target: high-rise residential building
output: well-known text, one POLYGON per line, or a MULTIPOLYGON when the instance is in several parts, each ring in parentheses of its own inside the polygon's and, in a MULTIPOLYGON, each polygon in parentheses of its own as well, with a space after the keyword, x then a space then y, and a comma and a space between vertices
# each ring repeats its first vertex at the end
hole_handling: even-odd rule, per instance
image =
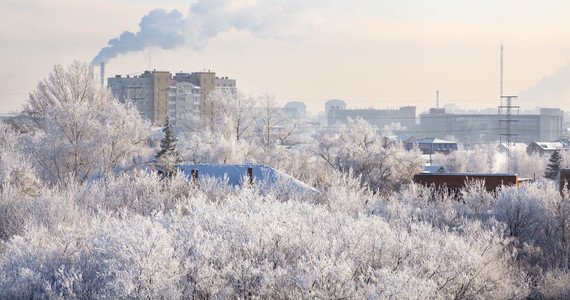
POLYGON ((201 92, 200 107, 200 119, 203 124, 211 126, 214 126, 215 118, 215 108, 214 104, 209 97, 211 92, 217 89, 236 89, 236 80, 225 77, 219 78, 215 76, 215 72, 206 71, 208 72, 176 73, 173 79, 178 82, 188 82, 200 87, 201 92))
POLYGON ((143 118, 150 120, 153 124, 160 125, 164 123, 169 107, 169 88, 171 84, 171 76, 170 72, 164 71, 155 71, 146 71, 139 76, 125 76, 117 75, 113 78, 108 78, 108 86, 111 90, 112 94, 122 102, 131 101, 139 111, 143 118))
POLYGON ((175 114, 170 116, 176 118, 184 116, 198 114, 202 123, 213 126, 215 118, 215 108, 213 103, 209 98, 210 93, 216 89, 236 89, 236 80, 225 77, 217 78, 213 72, 176 73, 173 77, 169 71, 146 71, 138 76, 125 76, 117 75, 113 78, 108 78, 108 85, 115 97, 122 101, 132 101, 143 117, 158 125, 163 125, 167 114, 175 114), (176 84, 182 82, 191 83, 193 87, 186 85, 176 87, 176 84), (199 91, 199 106, 197 109, 195 96, 199 91), (175 97, 176 105, 170 105, 171 97, 175 97), (182 93, 178 94, 179 88, 182 93))
POLYGON ((200 109, 201 89, 200 87, 188 82, 177 82, 170 87, 170 99, 169 108, 170 120, 172 125, 179 126, 191 119, 200 119, 200 109))

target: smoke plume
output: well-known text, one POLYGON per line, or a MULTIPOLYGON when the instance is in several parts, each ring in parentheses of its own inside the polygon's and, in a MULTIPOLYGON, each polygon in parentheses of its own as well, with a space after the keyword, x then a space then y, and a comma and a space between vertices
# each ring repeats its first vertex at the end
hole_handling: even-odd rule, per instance
POLYGON ((562 104, 567 105, 570 100, 570 61, 563 66, 559 68, 553 73, 547 76, 542 77, 535 85, 525 90, 519 92, 519 97, 518 97, 520 104, 530 106, 528 107, 539 106, 544 106, 549 104, 560 105, 562 104))
POLYGON ((150 47, 157 47, 165 49, 173 49, 178 47, 187 46, 197 49, 204 48, 208 40, 221 33, 234 29, 247 31, 260 38, 297 38, 301 32, 307 32, 309 25, 302 13, 305 7, 302 0, 286 1, 273 0, 269 1, 251 1, 239 4, 229 0, 200 0, 189 7, 189 16, 185 17, 179 11, 175 10, 168 12, 162 9, 153 10, 141 19, 139 31, 135 33, 125 31, 118 37, 108 41, 109 46, 103 48, 92 61, 92 65, 98 65, 102 62, 107 62, 121 54, 143 50, 150 47))

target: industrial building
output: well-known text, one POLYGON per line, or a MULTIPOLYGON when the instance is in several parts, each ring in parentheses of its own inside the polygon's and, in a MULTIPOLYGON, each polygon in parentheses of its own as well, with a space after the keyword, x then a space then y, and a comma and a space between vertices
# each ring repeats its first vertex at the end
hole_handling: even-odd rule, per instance
POLYGON ((346 108, 346 104, 344 101, 337 99, 333 99, 326 102, 325 103, 325 118, 327 121, 327 125, 331 126, 332 125, 328 123, 328 118, 329 114, 332 109, 341 110, 345 110, 346 108))
POLYGON ((293 101, 294 102, 289 102, 285 104, 284 109, 285 112, 290 116, 294 118, 304 119, 307 115, 306 110, 306 106, 303 102, 293 101))
MULTIPOLYGON (((420 114, 420 126, 414 131, 409 133, 418 136, 429 136, 443 139, 452 135, 455 141, 465 144, 487 143, 492 142, 499 141, 501 135, 505 134, 505 125, 500 123, 505 117, 504 115, 494 114, 450 114, 445 112, 445 109, 432 109, 427 113, 420 114)), ((540 114, 518 114, 512 116, 511 134, 513 138, 512 142, 520 142, 529 143, 535 141, 552 141, 557 139, 563 134, 564 114, 560 109, 554 108, 540 108, 540 114)))
POLYGON ((334 126, 339 123, 345 123, 348 118, 355 119, 360 118, 381 129, 387 126, 398 123, 402 126, 408 129, 415 127, 416 117, 416 106, 405 106, 398 109, 343 109, 338 106, 331 106, 327 116, 328 126, 334 126))

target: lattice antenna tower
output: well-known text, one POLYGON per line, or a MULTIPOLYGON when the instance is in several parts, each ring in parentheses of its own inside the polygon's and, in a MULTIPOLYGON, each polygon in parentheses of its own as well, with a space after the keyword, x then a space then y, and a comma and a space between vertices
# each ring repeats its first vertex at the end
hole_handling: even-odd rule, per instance
POLYGON ((514 143, 518 134, 513 134, 512 129, 513 123, 517 123, 519 121, 517 118, 513 118, 513 109, 517 110, 516 111, 516 115, 518 115, 520 106, 513 106, 511 102, 519 96, 503 96, 503 46, 501 42, 500 67, 500 104, 498 108, 498 112, 500 117, 499 121, 499 128, 504 129, 504 133, 500 133, 500 142, 503 143, 503 140, 506 144, 507 156, 507 172, 510 173, 511 171, 511 147, 514 143), (503 116, 505 118, 500 118, 503 116))

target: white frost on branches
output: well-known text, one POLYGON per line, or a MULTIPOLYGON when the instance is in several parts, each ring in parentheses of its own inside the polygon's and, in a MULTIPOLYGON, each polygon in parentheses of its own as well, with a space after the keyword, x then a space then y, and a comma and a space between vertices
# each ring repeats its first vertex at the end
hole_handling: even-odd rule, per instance
POLYGON ((48 78, 40 82, 35 91, 30 94, 29 100, 22 113, 20 126, 27 132, 22 136, 24 153, 29 156, 43 179, 55 183, 73 178, 80 181, 109 172, 118 167, 130 165, 139 157, 148 155, 147 138, 149 134, 149 124, 142 120, 135 108, 118 102, 109 91, 98 85, 94 78, 93 67, 87 64, 76 62, 69 67, 56 66, 48 78))

